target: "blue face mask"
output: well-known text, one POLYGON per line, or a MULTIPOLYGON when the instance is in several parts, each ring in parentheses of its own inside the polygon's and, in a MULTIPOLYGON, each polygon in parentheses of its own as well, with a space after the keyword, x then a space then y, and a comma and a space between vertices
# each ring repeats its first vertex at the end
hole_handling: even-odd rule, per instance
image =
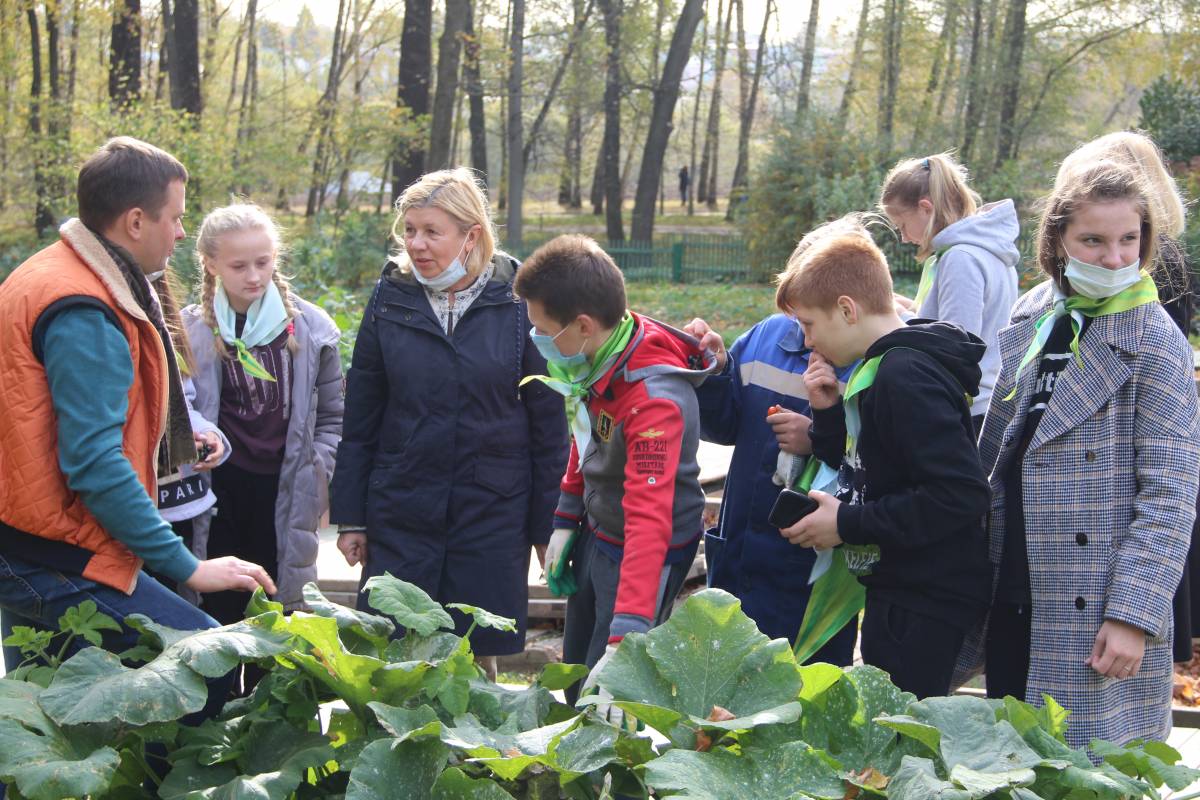
POLYGON ((558 348, 555 341, 567 328, 565 327, 553 336, 539 333, 535 327, 530 328, 530 338, 539 352, 547 361, 566 369, 578 367, 587 363, 587 358, 583 351, 582 345, 579 352, 571 356, 564 356, 558 348))
POLYGON ((467 242, 466 237, 458 254, 448 267, 440 273, 427 279, 413 265, 412 272, 416 280, 425 286, 436 291, 446 291, 467 276, 467 271, 460 259, 467 242))

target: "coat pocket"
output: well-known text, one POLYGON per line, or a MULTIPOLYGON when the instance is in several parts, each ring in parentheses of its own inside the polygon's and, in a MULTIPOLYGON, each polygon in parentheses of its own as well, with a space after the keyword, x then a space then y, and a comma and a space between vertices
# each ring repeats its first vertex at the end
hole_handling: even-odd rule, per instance
POLYGON ((523 458, 515 458, 494 454, 481 454, 476 461, 475 470, 475 482, 482 487, 488 489, 502 497, 512 497, 529 490, 531 485, 531 469, 529 461, 523 458))

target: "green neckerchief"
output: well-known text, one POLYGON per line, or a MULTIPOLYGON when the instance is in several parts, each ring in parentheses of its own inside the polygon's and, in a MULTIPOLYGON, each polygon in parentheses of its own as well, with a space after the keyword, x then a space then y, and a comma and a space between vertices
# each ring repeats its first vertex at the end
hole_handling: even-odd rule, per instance
POLYGON ((936 278, 937 264, 941 256, 946 252, 947 248, 938 251, 926 258, 923 265, 917 293, 914 299, 913 311, 919 315, 921 307, 931 291, 936 278))
POLYGON ((1009 400, 1015 397, 1021 373, 1042 352, 1058 319, 1070 315, 1073 334, 1070 348, 1080 369, 1084 366, 1079 350, 1079 340, 1084 317, 1095 318, 1118 314, 1140 306, 1160 301, 1153 278, 1143 269, 1139 282, 1110 297, 1098 300, 1079 295, 1065 296, 1055 287, 1055 295, 1052 306, 1035 324, 1035 334, 1016 371, 1013 389, 1004 399, 1009 400))
POLYGON ((532 380, 541 381, 549 388, 563 396, 566 413, 577 448, 579 463, 581 463, 591 435, 591 424, 586 402, 591 386, 607 373, 630 342, 636 326, 633 316, 628 311, 605 342, 590 360, 574 368, 565 368, 552 361, 547 362, 549 375, 529 375, 520 382, 521 387, 532 380))
MULTIPOLYGON (((236 338, 232 341, 236 354, 236 359, 242 366, 247 375, 270 382, 276 382, 276 378, 254 357, 241 338, 236 338)), ((219 329, 214 328, 213 332, 215 336, 221 337, 219 329)))
MULTIPOLYGON (((846 459, 852 469, 857 468, 858 462, 857 449, 861 426, 859 395, 873 385, 881 362, 890 350, 878 356, 860 362, 851 373, 843 400, 847 434, 845 451, 846 459)), ((868 575, 874 563, 878 561, 880 553, 877 545, 855 545, 845 544, 843 548, 846 565, 852 575, 868 575)))

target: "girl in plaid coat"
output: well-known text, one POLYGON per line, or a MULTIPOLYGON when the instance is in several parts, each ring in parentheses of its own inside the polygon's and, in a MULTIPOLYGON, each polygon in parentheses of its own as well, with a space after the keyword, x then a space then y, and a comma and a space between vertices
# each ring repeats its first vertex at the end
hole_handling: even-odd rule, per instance
POLYGON ((1072 712, 1066 738, 1076 748, 1098 738, 1122 743, 1137 738, 1164 739, 1170 730, 1172 595, 1179 582, 1193 522, 1200 456, 1200 432, 1191 348, 1160 305, 1152 278, 1141 266, 1154 263, 1158 221, 1140 175, 1114 161, 1081 165, 1047 197, 1038 233, 1037 260, 1049 279, 1018 300, 1009 326, 999 332, 1002 365, 994 397, 980 439, 980 454, 994 494, 987 526, 991 558, 997 575, 996 590, 987 630, 967 646, 984 649, 989 696, 1013 695, 1038 704, 1046 693, 1072 712))

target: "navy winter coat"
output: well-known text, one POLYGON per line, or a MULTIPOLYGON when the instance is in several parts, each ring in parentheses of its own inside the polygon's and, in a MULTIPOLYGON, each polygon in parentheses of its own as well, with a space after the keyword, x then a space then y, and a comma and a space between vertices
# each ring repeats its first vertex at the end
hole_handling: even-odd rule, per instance
MULTIPOLYGON (((546 363, 529 339, 530 324, 524 303, 513 295, 512 282, 518 262, 498 252, 493 277, 447 336, 438 322, 421 285, 389 262, 365 310, 347 377, 345 424, 332 484, 331 522, 366 527, 369 547, 362 580, 385 572, 423 587, 436 601, 469 603, 518 620, 517 635, 481 629, 472 634, 473 649, 481 656, 523 651, 527 603, 527 576, 530 545, 547 543, 569 447, 562 398, 537 381, 518 387, 523 376, 546 373, 546 363)), ((467 621, 455 612, 461 634, 467 621)), ((359 606, 365 606, 367 595, 359 594, 359 606)))

